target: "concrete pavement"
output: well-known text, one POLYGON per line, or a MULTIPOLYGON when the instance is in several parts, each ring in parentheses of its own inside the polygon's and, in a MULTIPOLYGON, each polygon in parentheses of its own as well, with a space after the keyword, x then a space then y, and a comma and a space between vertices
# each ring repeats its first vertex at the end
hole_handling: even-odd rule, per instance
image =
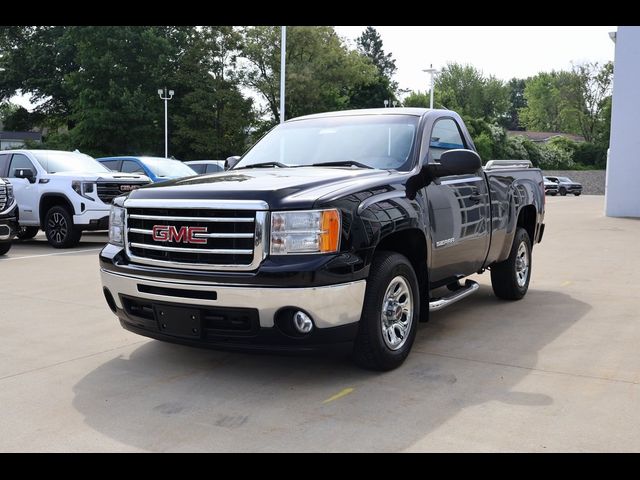
POLYGON ((503 302, 492 296, 489 275, 476 276, 482 287, 476 295, 433 315, 429 324, 421 324, 411 356, 400 369, 382 374, 360 370, 344 355, 300 357, 217 352, 161 343, 123 331, 103 301, 99 280, 96 251, 107 238, 101 234, 87 234, 73 252, 50 249, 41 234, 32 241, 17 244, 0 264, 0 451, 640 451, 640 354, 639 252, 640 220, 605 218, 602 196, 547 198, 546 238, 534 249, 532 282, 527 297, 519 302, 503 302))

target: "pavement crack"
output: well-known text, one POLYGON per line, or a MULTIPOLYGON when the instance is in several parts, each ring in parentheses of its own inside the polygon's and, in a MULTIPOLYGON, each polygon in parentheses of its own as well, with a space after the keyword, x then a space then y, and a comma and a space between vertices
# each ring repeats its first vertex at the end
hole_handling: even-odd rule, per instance
POLYGON ((525 366, 493 361, 476 359, 445 354, 424 351, 417 349, 413 349, 411 353, 416 353, 454 359, 476 363, 500 366, 515 368, 525 370, 576 377, 614 382, 635 385, 639 385, 640 382, 616 378, 600 377, 602 376, 575 373, 557 370, 551 370, 525 366))
POLYGON ((93 353, 65 360, 51 364, 31 369, 0 377, 0 381, 47 369, 76 361, 81 360, 124 348, 146 342, 147 339, 134 342, 93 353))

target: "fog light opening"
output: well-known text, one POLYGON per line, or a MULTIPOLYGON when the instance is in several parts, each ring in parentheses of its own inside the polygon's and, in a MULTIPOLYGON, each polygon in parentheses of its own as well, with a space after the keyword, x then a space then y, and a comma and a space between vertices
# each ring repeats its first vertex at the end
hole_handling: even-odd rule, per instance
POLYGON ((305 312, 301 311, 296 311, 293 316, 293 323, 295 328, 299 333, 306 334, 310 333, 313 328, 313 321, 305 312))
POLYGON ((109 288, 104 287, 103 290, 104 296, 107 303, 110 309, 114 314, 117 313, 117 310, 115 301, 113 296, 109 290, 107 289, 109 288))

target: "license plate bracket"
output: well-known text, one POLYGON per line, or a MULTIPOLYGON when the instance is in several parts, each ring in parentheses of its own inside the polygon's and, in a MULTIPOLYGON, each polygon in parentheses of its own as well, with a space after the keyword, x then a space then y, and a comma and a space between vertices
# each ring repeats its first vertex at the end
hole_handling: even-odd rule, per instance
POLYGON ((201 324, 202 324, 200 311, 197 309, 193 309, 182 307, 176 307, 164 305, 154 304, 153 308, 160 332, 168 335, 186 338, 201 338, 202 331, 201 324))

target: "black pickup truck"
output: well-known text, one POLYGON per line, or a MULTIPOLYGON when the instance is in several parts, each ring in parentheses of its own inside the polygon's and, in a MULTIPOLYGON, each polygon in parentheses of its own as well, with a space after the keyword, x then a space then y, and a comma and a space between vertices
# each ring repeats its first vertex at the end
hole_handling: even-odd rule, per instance
POLYGON ((419 321, 427 321, 430 311, 438 310, 475 292, 479 284, 462 278, 490 269, 494 293, 502 299, 517 300, 526 294, 531 274, 532 246, 542 240, 545 196, 541 172, 527 162, 491 161, 484 168, 462 119, 453 111, 410 108, 389 108, 325 113, 292 119, 278 126, 256 143, 230 170, 148 186, 115 199, 110 218, 110 242, 100 253, 100 268, 106 301, 125 329, 157 339, 197 346, 262 350, 308 350, 336 342, 353 342, 353 357, 360 366, 384 371, 399 366, 409 354, 419 321))
POLYGON ((13 192, 13 186, 5 179, 0 178, 0 256, 5 254, 11 249, 11 242, 18 228, 17 221, 18 211, 17 206, 13 192))

